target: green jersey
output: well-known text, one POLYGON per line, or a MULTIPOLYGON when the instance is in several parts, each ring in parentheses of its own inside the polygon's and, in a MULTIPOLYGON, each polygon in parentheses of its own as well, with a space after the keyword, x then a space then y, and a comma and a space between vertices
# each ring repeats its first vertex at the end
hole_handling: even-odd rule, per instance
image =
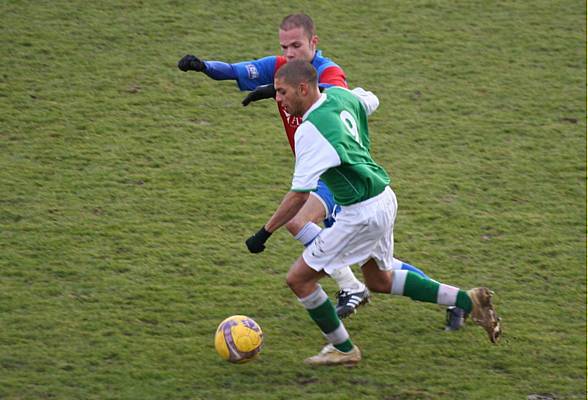
POLYGON ((302 123, 296 131, 295 138, 296 163, 291 191, 313 191, 317 186, 319 178, 325 182, 333 194, 336 203, 342 205, 351 205, 377 196, 390 184, 390 178, 384 169, 374 162, 370 154, 370 143, 367 118, 378 106, 378 100, 376 96, 359 88, 352 91, 338 87, 331 87, 322 93, 320 99, 304 114, 302 123))

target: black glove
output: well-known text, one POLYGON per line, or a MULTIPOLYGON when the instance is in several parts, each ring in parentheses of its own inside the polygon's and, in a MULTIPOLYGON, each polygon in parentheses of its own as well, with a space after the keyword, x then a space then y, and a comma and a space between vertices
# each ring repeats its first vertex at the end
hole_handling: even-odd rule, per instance
POLYGON ((267 231, 264 226, 255 234, 246 240, 247 247, 251 253, 258 253, 262 252, 265 248, 264 243, 268 240, 272 233, 267 231))
POLYGON ((201 72, 205 70, 205 63, 199 59, 195 56, 191 55, 186 55, 181 59, 179 60, 178 65, 179 69, 185 72, 191 70, 201 72))
POLYGON ((243 99, 242 104, 243 106, 247 106, 251 102, 269 98, 275 98, 276 94, 276 91, 273 84, 266 85, 262 85, 257 87, 252 91, 243 99))

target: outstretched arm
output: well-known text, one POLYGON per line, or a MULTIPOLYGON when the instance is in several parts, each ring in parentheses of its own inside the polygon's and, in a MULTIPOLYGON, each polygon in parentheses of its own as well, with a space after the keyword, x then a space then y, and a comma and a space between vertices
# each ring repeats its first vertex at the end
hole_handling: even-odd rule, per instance
MULTIPOLYGON (((242 101, 242 105, 245 106, 249 105, 251 102, 255 102, 261 100, 271 98, 275 99, 276 91, 273 83, 266 85, 261 85, 256 88, 252 91, 248 93, 246 97, 242 101)), ((334 85, 322 84, 319 83, 319 89, 321 93, 327 88, 334 85)))
POLYGON ((246 240, 246 245, 251 253, 261 253, 265 248, 265 242, 270 238, 271 234, 284 225, 294 217, 302 207, 307 200, 310 192, 297 192, 291 191, 286 194, 278 208, 266 224, 255 234, 246 240))
POLYGON ((193 55, 187 55, 178 61, 178 68, 183 71, 193 71, 202 72, 211 78, 217 80, 235 80, 240 90, 253 90, 261 85, 273 84, 273 75, 275 70, 276 60, 275 56, 264 57, 260 59, 235 63, 228 63, 220 61, 204 61, 193 55))
POLYGON ((292 219, 299 211, 307 200, 310 192, 316 188, 319 178, 327 169, 340 165, 341 161, 336 151, 312 123, 306 121, 299 126, 296 135, 296 164, 291 189, 283 199, 280 205, 268 222, 254 235, 245 241, 250 252, 255 253, 262 252, 265 248, 265 243, 271 235, 275 231, 292 219))
POLYGON ((266 224, 265 226, 266 230, 272 233, 284 225, 294 217, 302 207, 308 198, 310 192, 297 192, 291 191, 286 194, 278 208, 266 224))
POLYGON ((273 82, 272 84, 264 85, 259 86, 252 91, 248 93, 248 94, 242 101, 242 106, 246 106, 250 103, 264 99, 275 98, 276 94, 276 91, 274 87, 273 82))
POLYGON ((232 65, 224 62, 216 61, 204 61, 193 55, 187 55, 178 61, 178 68, 185 72, 192 70, 198 72, 203 72, 212 79, 219 80, 237 80, 237 75, 232 65))

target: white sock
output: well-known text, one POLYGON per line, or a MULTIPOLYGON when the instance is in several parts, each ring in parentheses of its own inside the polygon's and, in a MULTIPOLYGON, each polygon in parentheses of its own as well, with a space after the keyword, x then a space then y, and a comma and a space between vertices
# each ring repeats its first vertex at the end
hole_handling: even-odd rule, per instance
POLYGON ((357 279, 349 266, 340 268, 332 272, 330 276, 336 281, 342 291, 343 290, 349 292, 356 292, 364 290, 365 286, 362 282, 357 279))
POLYGON ((307 222, 302 228, 294 238, 299 241, 305 246, 307 246, 320 234, 321 230, 319 226, 312 222, 307 222))
POLYGON ((316 290, 309 295, 303 298, 297 298, 303 306, 308 310, 316 309, 326 301, 328 300, 328 296, 324 290, 322 289, 321 285, 317 284, 316 290))

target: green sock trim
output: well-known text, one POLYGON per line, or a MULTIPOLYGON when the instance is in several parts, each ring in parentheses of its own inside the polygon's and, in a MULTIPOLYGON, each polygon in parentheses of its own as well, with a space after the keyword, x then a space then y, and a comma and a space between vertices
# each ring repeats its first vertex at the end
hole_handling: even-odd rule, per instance
POLYGON ((353 344, 350 339, 348 339, 344 342, 339 344, 334 345, 334 347, 343 352, 348 352, 352 350, 353 348, 353 344))
POLYGON ((339 326, 341 322, 337 315, 334 307, 328 298, 323 304, 314 309, 307 310, 314 322, 318 325, 322 332, 327 334, 332 332, 336 330, 339 326))
POLYGON ((464 310, 468 313, 472 312, 473 305, 471 300, 466 291, 460 290, 458 291, 456 302, 456 306, 464 310))
POLYGON ((409 271, 407 274, 404 287, 403 295, 415 300, 437 304, 437 296, 440 284, 438 282, 427 279, 414 272, 409 271))

